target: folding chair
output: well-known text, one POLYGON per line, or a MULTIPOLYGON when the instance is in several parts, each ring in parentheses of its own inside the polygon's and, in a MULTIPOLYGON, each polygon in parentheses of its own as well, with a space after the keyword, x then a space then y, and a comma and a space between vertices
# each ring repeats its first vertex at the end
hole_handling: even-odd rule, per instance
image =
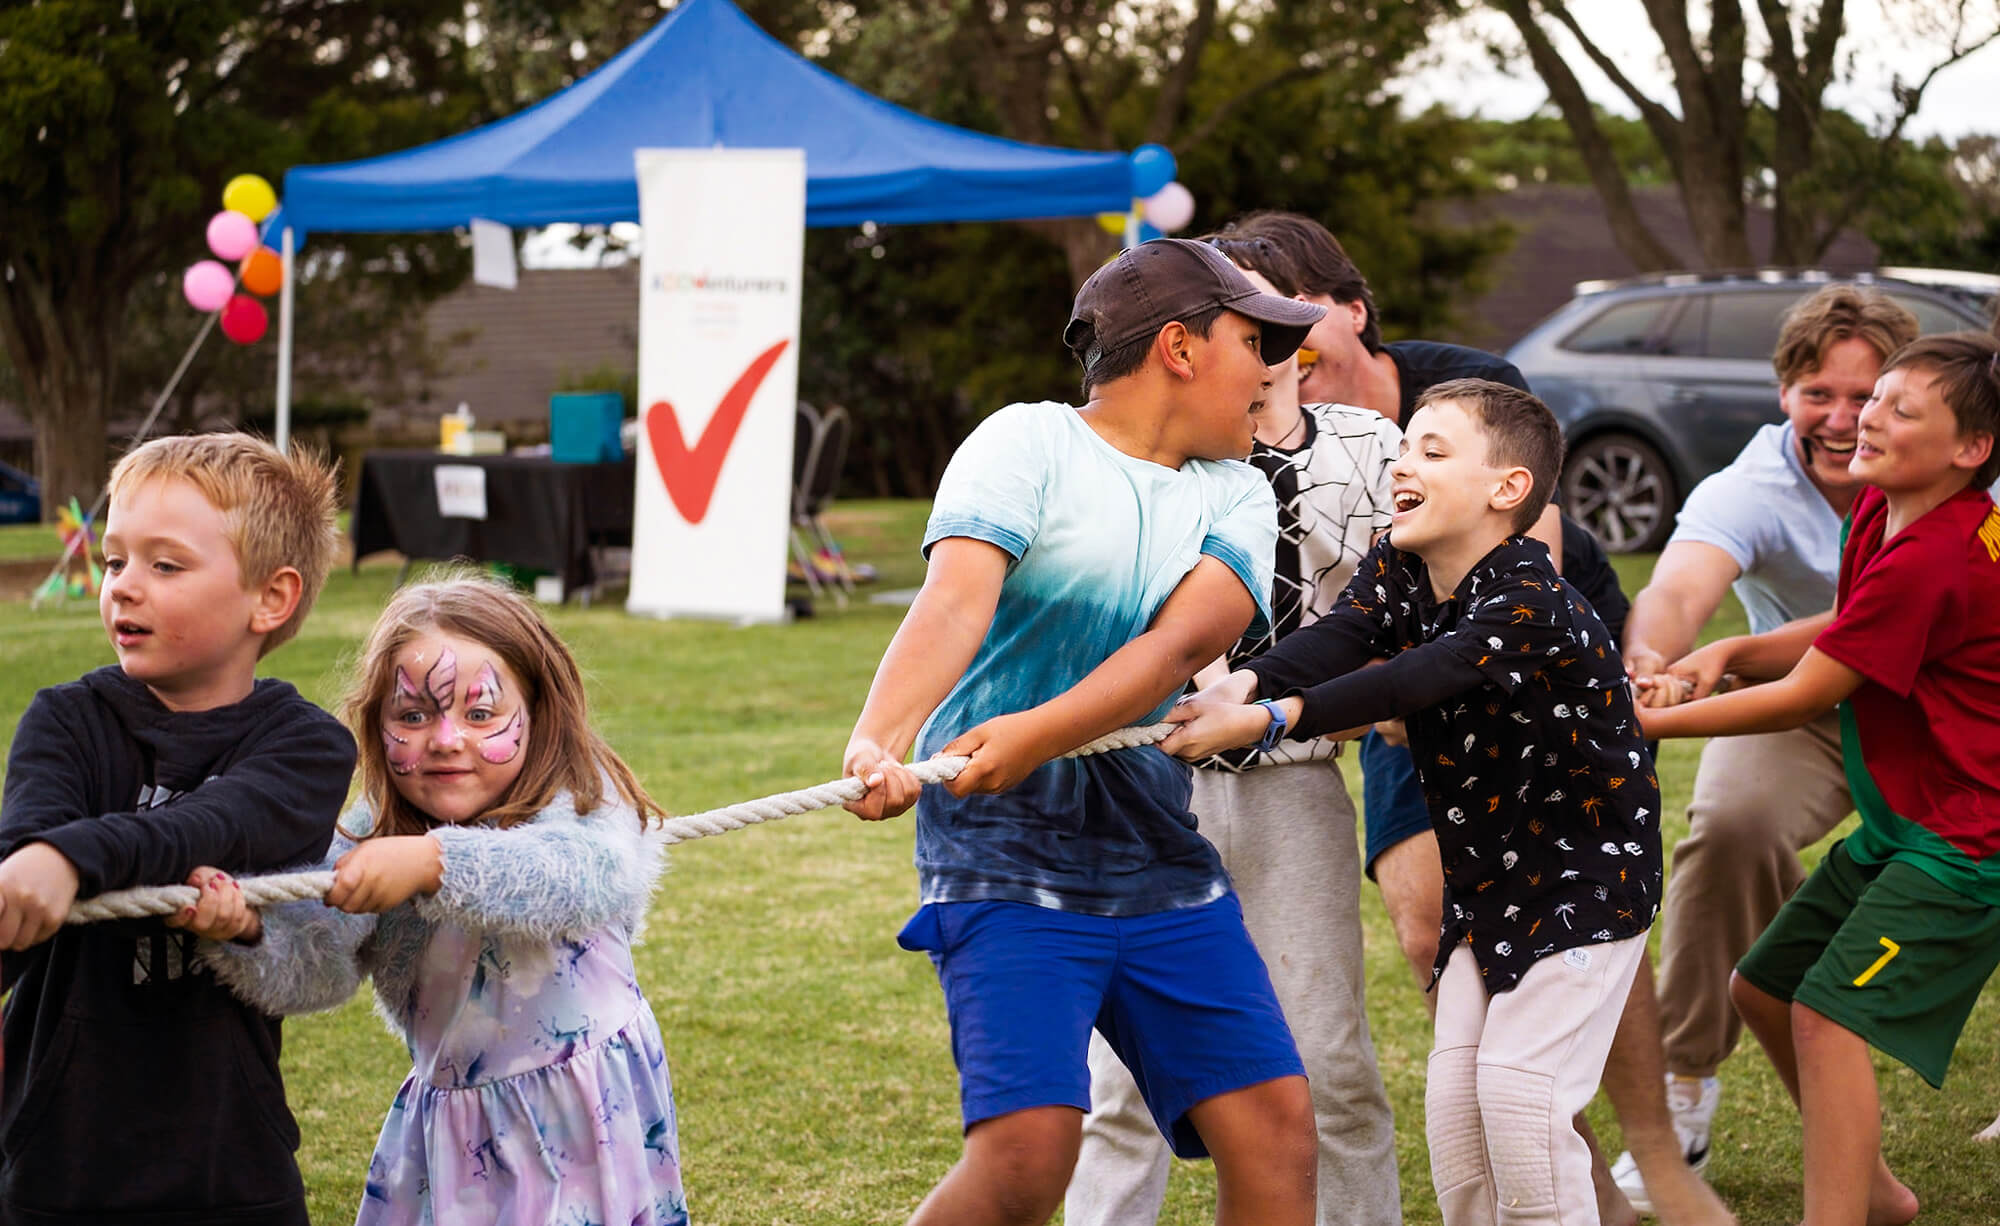
MULTIPOLYGON (((823 591, 811 549, 800 529, 811 526, 812 516, 805 510, 811 481, 825 432, 825 421, 813 406, 802 400, 797 402, 794 438, 794 461, 791 492, 790 541, 792 557, 813 597, 822 595, 823 591)), ((845 592, 835 594, 841 604, 845 604, 845 592)))

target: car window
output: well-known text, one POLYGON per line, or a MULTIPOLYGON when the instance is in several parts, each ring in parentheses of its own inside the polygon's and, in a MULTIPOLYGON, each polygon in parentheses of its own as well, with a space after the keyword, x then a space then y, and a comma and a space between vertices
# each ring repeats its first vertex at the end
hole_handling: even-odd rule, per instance
POLYGON ((1648 298, 1612 304, 1563 340, 1562 347, 1576 352, 1591 353, 1636 353, 1645 351, 1665 310, 1673 303, 1668 298, 1648 298))
POLYGON ((1799 289, 1723 293, 1712 295, 1709 307, 1705 353, 1714 358, 1769 360, 1776 347, 1784 315, 1803 295, 1799 289))
POLYGON ((1684 295, 1681 299, 1681 309, 1671 324, 1659 348, 1661 355, 1698 356, 1702 353, 1709 295, 1684 295))
POLYGON ((1947 307, 1925 298, 1901 295, 1890 295, 1901 305, 1909 309, 1917 318, 1920 334, 1927 335, 1935 333, 1965 330, 1974 326, 1947 307))

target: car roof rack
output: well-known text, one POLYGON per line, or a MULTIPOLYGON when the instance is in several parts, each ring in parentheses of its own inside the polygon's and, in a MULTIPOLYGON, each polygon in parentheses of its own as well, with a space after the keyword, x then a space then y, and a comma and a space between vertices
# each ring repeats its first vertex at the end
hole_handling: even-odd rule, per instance
POLYGON ((1573 294, 1583 296, 1618 289, 1643 286, 1675 287, 1716 283, 1749 282, 1779 283, 1788 282, 1821 283, 1843 280, 1866 284, 1890 281, 1919 285, 1967 297, 1982 299, 2000 296, 2000 275, 1956 270, 1898 266, 1847 270, 1818 267, 1767 267, 1711 271, 1674 271, 1652 272, 1617 278, 1590 279, 1574 283, 1573 294))

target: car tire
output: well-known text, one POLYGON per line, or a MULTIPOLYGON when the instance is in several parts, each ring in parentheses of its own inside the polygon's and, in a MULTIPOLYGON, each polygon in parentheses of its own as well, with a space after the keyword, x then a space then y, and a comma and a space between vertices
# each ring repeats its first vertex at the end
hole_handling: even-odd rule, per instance
POLYGON ((1563 511, 1586 527, 1609 554, 1662 549, 1671 531, 1679 500, 1673 473, 1659 451, 1645 440, 1627 433, 1605 433, 1590 438, 1571 451, 1562 474, 1563 511))

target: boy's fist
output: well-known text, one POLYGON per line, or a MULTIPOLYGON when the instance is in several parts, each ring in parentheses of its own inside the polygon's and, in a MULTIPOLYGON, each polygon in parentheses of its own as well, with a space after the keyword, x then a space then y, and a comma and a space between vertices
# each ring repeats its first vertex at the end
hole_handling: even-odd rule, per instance
POLYGON ((1030 711, 994 717, 960 735, 939 751, 942 756, 966 756, 972 759, 958 775, 944 784, 952 795, 961 797, 977 793, 990 794, 1004 791, 1023 781, 1027 776, 1056 755, 1041 740, 1039 724, 1030 711))
POLYGON ((53 936, 61 927, 80 886, 76 869, 62 853, 47 842, 30 842, 0 862, 0 949, 15 951, 26 949, 53 936))
POLYGON ((261 921, 259 913, 245 903, 238 883, 226 873, 204 866, 193 871, 186 882, 200 893, 197 903, 164 920, 166 926, 184 928, 205 939, 213 941, 253 941, 261 936, 261 921))
POLYGON ((877 821, 900 815, 914 805, 920 795, 922 784, 906 765, 891 755, 876 741, 868 737, 856 736, 850 742, 843 756, 842 775, 860 780, 868 790, 860 798, 845 803, 844 807, 862 820, 877 821))

